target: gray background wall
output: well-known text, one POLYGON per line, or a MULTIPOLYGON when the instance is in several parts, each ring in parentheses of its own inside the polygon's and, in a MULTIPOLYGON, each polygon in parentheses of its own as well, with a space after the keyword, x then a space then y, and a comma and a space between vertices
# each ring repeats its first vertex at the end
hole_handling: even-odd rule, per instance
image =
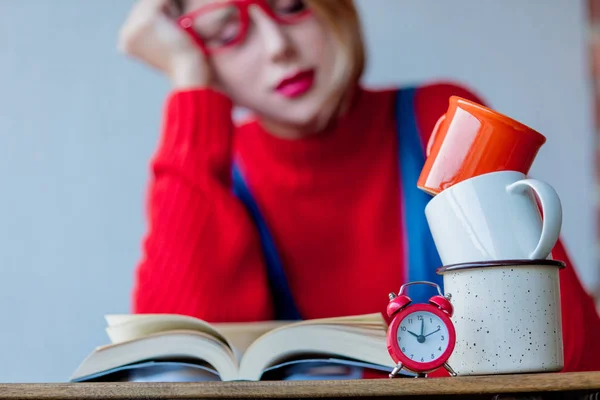
MULTIPOLYGON (((133 0, 1 0, 0 23, 0 255, 0 382, 64 381, 93 347, 105 343, 103 314, 128 311, 132 271, 139 256, 140 240, 144 230, 143 205, 149 158, 156 144, 163 100, 168 88, 162 77, 116 54, 116 34, 133 0)), ((533 175, 551 182, 563 198, 565 215, 564 238, 589 289, 598 283, 595 255, 593 200, 593 130, 585 42, 586 11, 582 0, 360 0, 371 58, 365 81, 374 85, 403 84, 443 78, 461 81, 476 89, 496 108, 542 131, 549 139, 533 168, 533 175)))

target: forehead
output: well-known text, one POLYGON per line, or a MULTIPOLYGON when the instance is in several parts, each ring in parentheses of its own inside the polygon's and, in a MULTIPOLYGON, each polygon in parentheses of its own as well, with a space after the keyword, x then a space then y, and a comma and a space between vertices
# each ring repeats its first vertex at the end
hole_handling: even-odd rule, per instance
POLYGON ((195 10, 209 4, 228 1, 229 0, 184 0, 184 5, 186 13, 188 11, 190 11, 195 10))

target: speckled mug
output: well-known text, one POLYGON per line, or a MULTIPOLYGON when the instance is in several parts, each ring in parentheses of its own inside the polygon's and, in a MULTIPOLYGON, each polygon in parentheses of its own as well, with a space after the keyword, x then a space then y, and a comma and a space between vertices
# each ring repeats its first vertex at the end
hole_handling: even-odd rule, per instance
POLYGON ((564 364, 559 276, 559 270, 565 267, 564 263, 552 260, 510 260, 459 264, 441 267, 437 272, 443 276, 444 291, 451 294, 454 311, 453 321, 456 332, 456 346, 448 362, 458 375, 480 375, 545 372, 560 371, 564 364))

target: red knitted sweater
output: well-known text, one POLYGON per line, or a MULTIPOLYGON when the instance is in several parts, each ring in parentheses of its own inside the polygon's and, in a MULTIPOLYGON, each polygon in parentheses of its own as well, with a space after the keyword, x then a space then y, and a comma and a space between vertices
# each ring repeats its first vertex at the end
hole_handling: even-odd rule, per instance
MULTIPOLYGON (((402 240, 398 166, 392 90, 360 90, 355 97, 350 112, 326 132, 299 140, 286 140, 269 135, 256 120, 235 127, 231 118, 232 104, 226 97, 214 91, 201 89, 172 93, 167 100, 161 141, 152 162, 152 176, 147 197, 148 229, 144 242, 142 258, 136 270, 133 311, 139 313, 176 313, 194 316, 210 321, 253 321, 273 318, 262 254, 256 230, 244 207, 230 192, 230 172, 232 155, 239 156, 252 191, 270 228, 285 266, 292 293, 303 318, 314 318, 385 311, 387 293, 397 290, 403 282, 402 240)), ((600 329, 600 320, 569 263, 561 276, 565 353, 565 370, 600 369, 600 341, 592 339, 600 329)), ((476 96, 462 88, 445 83, 420 87, 415 98, 418 128, 423 132, 430 132, 438 118, 447 108, 448 97, 454 94, 481 102, 476 96)), ((554 251, 554 257, 570 263, 560 243, 554 251)))

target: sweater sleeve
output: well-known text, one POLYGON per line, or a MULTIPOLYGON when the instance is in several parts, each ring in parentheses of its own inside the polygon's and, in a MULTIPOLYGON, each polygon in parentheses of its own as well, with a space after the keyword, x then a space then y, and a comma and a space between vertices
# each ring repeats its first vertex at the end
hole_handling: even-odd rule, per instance
MULTIPOLYGON (((564 371, 574 372, 579 371, 600 370, 600 341, 594 339, 593 335, 600 331, 600 318, 596 310, 593 299, 586 292, 579 279, 572 263, 561 240, 559 240, 553 251, 553 258, 565 262, 568 267, 560 271, 560 282, 564 356, 564 371)), ((415 104, 417 123, 421 133, 424 145, 428 141, 432 130, 440 116, 445 113, 448 107, 448 100, 450 96, 455 95, 486 105, 484 101, 470 90, 463 87, 447 83, 436 83, 419 88, 416 93, 415 104)))
POLYGON ((231 117, 232 104, 223 94, 207 89, 173 92, 167 99, 160 142, 151 163, 151 177, 147 194, 147 229, 143 243, 142 256, 136 269, 133 296, 133 313, 172 313, 194 316, 212 322, 250 321, 270 319, 272 313, 266 276, 256 232, 243 206, 231 193, 230 183, 231 149, 234 129, 231 117))
POLYGON ((580 281, 563 243, 559 240, 552 253, 554 259, 565 262, 566 266, 560 273, 561 307, 562 315, 564 357, 564 365, 563 372, 600 371, 600 343, 597 339, 597 334, 600 330, 600 319, 593 300, 586 292, 580 281))

